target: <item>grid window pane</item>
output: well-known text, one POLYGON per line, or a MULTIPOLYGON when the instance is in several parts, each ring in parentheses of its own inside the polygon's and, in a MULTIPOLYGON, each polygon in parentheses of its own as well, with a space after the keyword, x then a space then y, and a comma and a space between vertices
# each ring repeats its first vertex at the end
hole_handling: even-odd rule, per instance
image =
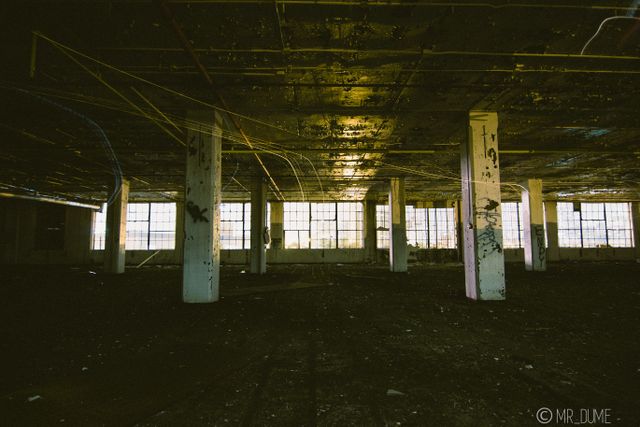
POLYGON ((150 210, 149 237, 149 249, 153 250, 164 249, 170 250, 175 248, 176 207, 176 203, 150 203, 150 210))
POLYGON ((453 208, 431 208, 429 211, 429 248, 448 249, 452 249, 456 248, 456 231, 453 208))
MULTIPOLYGON (((456 230, 454 208, 416 208, 412 206, 405 206, 407 240, 409 244, 422 248, 445 249, 456 248, 456 230)), ((377 247, 381 249, 389 249, 389 209, 388 205, 376 205, 377 233, 377 247)))
POLYGON ((127 206, 126 241, 125 246, 126 250, 147 250, 149 245, 149 215, 150 211, 149 207, 149 203, 129 203, 127 206))
POLYGON ((311 235, 310 247, 314 249, 330 249, 336 247, 337 236, 336 227, 337 223, 336 214, 336 203, 310 203, 311 220, 310 227, 311 235))
POLYGON ((582 247, 581 219, 580 214, 580 210, 574 210, 574 204, 571 203, 557 202, 558 226, 558 242, 560 247, 582 247))
MULTIPOLYGON (((242 249, 246 241, 245 232, 245 217, 246 209, 243 203, 220 203, 220 247, 225 250, 242 249)), ((246 234, 251 234, 250 231, 246 234)), ((248 222, 250 226, 250 221, 246 221, 248 222)))
POLYGON ((629 203, 558 203, 558 221, 559 247, 581 247, 588 248, 611 247, 633 247, 633 230, 631 222, 631 207, 629 203))
POLYGON ((102 207, 101 211, 93 211, 92 231, 91 250, 104 250, 105 246, 106 226, 106 218, 107 206, 105 202, 102 207))
POLYGON ((343 202, 345 203, 337 203, 337 218, 338 240, 338 248, 363 248, 363 207, 362 203, 343 202))
POLYGON ((174 249, 175 245, 176 209, 176 203, 129 203, 127 207, 127 234, 125 246, 126 250, 145 250, 174 249))
MULTIPOLYGON (((251 245, 251 202, 231 202, 227 203, 221 203, 221 236, 220 234, 221 249, 226 250, 231 250, 250 249, 251 245)), ((265 226, 270 225, 270 204, 267 202, 266 211, 265 226)))
POLYGON ((309 238, 310 224, 310 207, 309 203, 301 202, 284 202, 284 241, 286 249, 294 249, 309 248, 310 244, 309 238))
POLYGON ((407 242, 411 245, 421 248, 428 248, 428 231, 427 208, 415 208, 412 206, 405 206, 407 242))
POLYGON ((519 202, 505 202, 501 204, 502 218, 503 246, 505 248, 522 248, 524 230, 523 229, 521 210, 519 202))
POLYGON ((633 247, 633 233, 631 209, 631 203, 605 203, 605 207, 608 241, 609 246, 614 247, 633 247))
POLYGON ((603 247, 607 246, 606 226, 604 204, 602 203, 582 203, 580 207, 582 224, 582 243, 584 248, 603 247))
POLYGON ((389 205, 376 205, 376 211, 377 249, 389 249, 389 223, 390 219, 389 212, 389 205))
POLYGON ((244 234, 244 249, 250 249, 251 245, 251 203, 249 202, 244 204, 243 230, 244 234))

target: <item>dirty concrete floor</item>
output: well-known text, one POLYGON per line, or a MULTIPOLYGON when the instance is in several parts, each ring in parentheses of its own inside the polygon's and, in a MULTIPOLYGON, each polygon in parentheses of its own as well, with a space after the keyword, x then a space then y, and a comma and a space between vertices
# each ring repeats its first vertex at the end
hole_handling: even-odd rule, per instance
POLYGON ((120 277, 89 273, 89 268, 5 268, 0 281, 0 325, 1 339, 0 424, 14 426, 41 425, 275 425, 279 426, 408 425, 456 426, 539 425, 533 416, 538 408, 609 408, 613 425, 639 425, 640 413, 640 265, 632 263, 553 264, 547 273, 526 273, 521 265, 507 265, 508 301, 479 303, 464 298, 462 265, 412 266, 408 274, 390 274, 384 266, 271 266, 264 278, 241 273, 241 267, 222 267, 223 301, 210 305, 182 305, 179 267, 152 267, 129 270, 120 277))

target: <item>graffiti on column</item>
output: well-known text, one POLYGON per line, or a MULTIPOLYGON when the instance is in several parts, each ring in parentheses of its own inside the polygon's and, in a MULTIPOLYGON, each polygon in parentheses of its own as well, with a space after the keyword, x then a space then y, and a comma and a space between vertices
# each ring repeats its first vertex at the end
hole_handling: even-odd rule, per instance
POLYGON ((485 256, 495 252, 501 253, 502 249, 501 242, 499 242, 496 233, 497 226, 500 216, 496 209, 499 205, 499 202, 486 198, 486 205, 474 213, 478 219, 483 219, 486 223, 485 227, 482 230, 477 236, 478 245, 483 248, 482 256, 485 257, 485 256))
POLYGON ((206 208, 202 209, 196 204, 189 200, 186 205, 187 211, 190 215, 194 223, 199 222, 210 222, 204 214, 208 209, 206 208))
POLYGON ((533 225, 535 238, 538 251, 538 256, 540 263, 544 262, 546 255, 545 236, 544 229, 544 225, 535 224, 537 225, 533 225))

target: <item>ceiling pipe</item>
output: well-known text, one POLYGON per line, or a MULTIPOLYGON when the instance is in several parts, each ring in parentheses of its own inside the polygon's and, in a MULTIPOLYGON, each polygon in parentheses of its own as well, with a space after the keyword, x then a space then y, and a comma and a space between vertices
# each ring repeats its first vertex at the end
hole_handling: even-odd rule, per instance
MULTIPOLYGON (((314 6, 320 5, 325 6, 338 6, 381 7, 385 6, 406 7, 445 7, 478 8, 505 9, 509 8, 530 9, 566 9, 589 10, 626 11, 632 11, 634 8, 627 5, 623 6, 607 5, 596 5, 533 3, 482 3, 460 2, 431 2, 401 1, 373 0, 366 1, 336 0, 275 0, 276 4, 314 6)), ((168 3, 181 4, 246 4, 269 5, 274 4, 274 0, 169 0, 168 3)))
MULTIPOLYGON (((585 60, 604 59, 635 61, 640 60, 639 56, 619 55, 587 54, 560 53, 501 52, 485 51, 435 51, 431 49, 418 48, 396 49, 372 49, 352 48, 324 47, 290 48, 286 47, 283 52, 290 53, 325 54, 329 53, 338 54, 362 54, 422 56, 446 56, 457 57, 461 56, 484 57, 508 57, 531 58, 547 58, 585 60)), ((284 50, 269 48, 206 48, 197 49, 192 47, 191 50, 196 53, 276 54, 281 54, 284 50)), ((143 47, 102 47, 97 50, 108 51, 173 52, 180 52, 180 49, 173 48, 143 47)))
POLYGON ((79 202, 63 199, 47 196, 37 196, 21 195, 17 194, 0 192, 0 197, 5 198, 11 198, 34 201, 48 203, 63 205, 67 206, 83 208, 95 210, 101 210, 103 206, 79 202))
MULTIPOLYGON (((410 149, 353 149, 345 148, 301 149, 292 148, 287 150, 271 149, 267 151, 251 149, 249 150, 242 149, 236 150, 230 149, 226 150, 222 150, 222 154, 242 154, 242 155, 259 153, 266 154, 286 154, 309 153, 335 153, 339 154, 350 153, 359 153, 402 154, 459 154, 457 150, 410 149)), ((505 149, 499 150, 499 154, 516 155, 520 155, 537 154, 541 155, 554 154, 583 154, 606 155, 633 155, 640 156, 640 151, 589 150, 581 149, 549 150, 529 149, 505 149)))

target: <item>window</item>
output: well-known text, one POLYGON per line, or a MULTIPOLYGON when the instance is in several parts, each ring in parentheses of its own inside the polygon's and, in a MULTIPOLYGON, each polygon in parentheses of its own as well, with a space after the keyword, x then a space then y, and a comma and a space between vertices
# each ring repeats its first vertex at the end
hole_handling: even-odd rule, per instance
POLYGON ((127 207, 127 222, 126 227, 127 233, 125 249, 129 250, 148 250, 171 249, 175 249, 176 207, 176 203, 129 203, 127 207))
POLYGON ((360 203, 337 203, 337 226, 338 248, 359 248, 363 247, 363 205, 360 203))
POLYGON ((377 249, 389 249, 389 225, 390 221, 389 206, 387 205, 376 205, 377 242, 377 249))
POLYGON ((568 203, 557 203, 558 227, 558 243, 560 247, 582 247, 581 217, 580 214, 580 204, 568 203))
POLYGON ((150 203, 150 210, 149 233, 149 249, 153 250, 164 249, 175 249, 176 211, 176 203, 150 203))
POLYGON ((629 203, 557 203, 558 217, 558 241, 560 247, 581 247, 586 248, 609 247, 633 247, 631 216, 631 207, 629 203))
POLYGON ((102 211, 93 211, 92 237, 91 246, 92 250, 104 250, 105 246, 106 226, 106 219, 107 205, 106 203, 102 205, 102 211))
POLYGON ((606 219, 604 204, 589 204, 583 203, 580 207, 581 222, 582 230, 582 246, 586 248, 600 247, 604 247, 608 246, 607 242, 606 219))
POLYGON ((503 241, 503 248, 522 248, 524 240, 524 230, 521 206, 521 202, 504 202, 501 206, 503 241))
MULTIPOLYGON (((456 234, 453 208, 416 208, 412 206, 405 206, 407 240, 409 244, 422 248, 443 249, 456 247, 456 234)), ((381 249, 385 249, 389 248, 389 209, 388 205, 378 205, 376 208, 377 226, 377 248, 381 249)))
POLYGON ((453 208, 433 208, 428 209, 429 231, 429 248, 448 249, 452 249, 456 248, 456 228, 453 208))
MULTIPOLYGON (((250 249, 251 245, 251 202, 232 202, 230 203, 221 203, 220 208, 221 225, 220 226, 220 244, 222 250, 233 250, 250 249)), ((270 204, 267 202, 266 209, 265 220, 266 224, 270 224, 270 204)))
POLYGON ((309 203, 293 202, 284 202, 284 235, 285 249, 294 249, 309 248, 310 240, 310 207, 309 203))
POLYGON ((412 206, 405 206, 406 222, 406 231, 408 244, 422 248, 428 248, 429 246, 427 209, 423 208, 419 209, 412 206))
MULTIPOLYGON (((633 236, 632 215, 631 210, 632 208, 630 203, 605 203, 605 207, 607 230, 607 235, 608 245, 612 247, 634 247, 633 236)), ((639 241, 634 243, 638 245, 639 241)))
POLYGON ((284 231, 285 249, 307 249, 361 248, 363 244, 363 209, 361 203, 349 202, 307 203, 303 202, 284 202, 284 231))
POLYGON ((337 233, 336 203, 310 203, 310 210, 311 214, 310 219, 310 228, 311 232, 310 247, 313 249, 328 249, 336 247, 337 233))
MULTIPOLYGON (((175 249, 176 207, 176 203, 129 203, 127 207, 126 242, 125 246, 126 250, 148 250, 175 249)), ((106 229, 106 206, 102 212, 95 212, 93 220, 92 250, 104 250, 106 229)))
POLYGON ((250 247, 250 203, 221 203, 220 208, 220 247, 225 250, 234 249, 244 249, 250 247))
POLYGON ((150 208, 148 203, 130 203, 127 207, 126 240, 125 250, 144 250, 148 249, 149 243, 149 222, 150 208))

